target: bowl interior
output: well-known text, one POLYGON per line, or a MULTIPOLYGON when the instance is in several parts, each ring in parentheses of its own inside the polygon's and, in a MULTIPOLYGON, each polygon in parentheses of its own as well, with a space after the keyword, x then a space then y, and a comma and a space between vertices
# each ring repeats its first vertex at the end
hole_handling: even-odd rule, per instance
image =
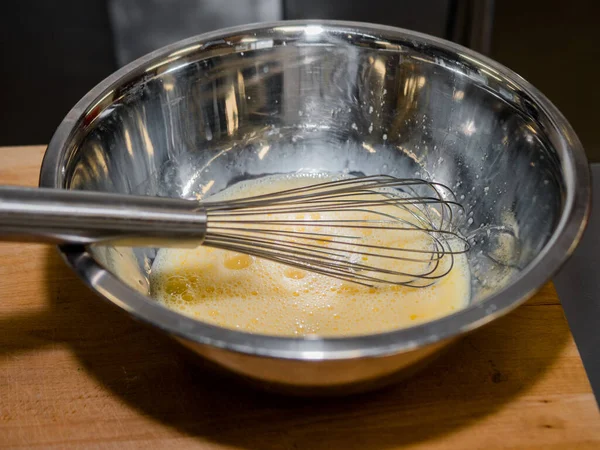
MULTIPOLYGON (((565 204, 566 187, 551 121, 522 90, 488 65, 440 45, 426 44, 400 32, 374 37, 358 28, 310 26, 284 26, 276 39, 271 31, 257 29, 252 38, 234 33, 209 40, 197 39, 157 53, 136 69, 122 76, 87 109, 77 132, 71 137, 63 181, 66 188, 160 196, 205 198, 239 181, 277 173, 308 171, 427 178, 451 187, 465 207, 460 230, 474 245, 468 256, 472 275, 472 303, 504 290, 532 261, 552 236, 565 204)), ((148 274, 157 249, 96 247, 90 250, 96 259, 122 281, 147 295, 149 287, 148 274)))

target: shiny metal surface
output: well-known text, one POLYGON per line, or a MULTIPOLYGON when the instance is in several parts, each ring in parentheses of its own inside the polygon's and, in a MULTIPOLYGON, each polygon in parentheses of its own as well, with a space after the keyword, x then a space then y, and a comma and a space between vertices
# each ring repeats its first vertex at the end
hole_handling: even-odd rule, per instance
POLYGON ((25 241, 39 241, 59 244, 153 246, 158 245, 192 247, 200 245, 205 238, 207 219, 205 211, 198 203, 189 200, 179 199, 42 188, 27 188, 0 186, 0 240, 25 241))
POLYGON ((473 246, 469 258, 473 281, 471 306, 450 316, 412 328, 376 335, 337 339, 272 337, 227 330, 184 317, 148 299, 147 276, 155 251, 138 249, 68 247, 61 249, 72 266, 93 289, 134 316, 169 333, 221 367, 250 378, 282 386, 329 390, 367 382, 401 371, 434 354, 458 336, 479 327, 516 307, 546 282, 576 246, 586 222, 590 198, 589 175, 584 152, 571 127, 553 105, 531 85, 506 68, 474 52, 436 38, 384 26, 337 22, 285 22, 229 29, 192 38, 157 51, 130 64, 98 85, 73 108, 55 133, 44 159, 40 186, 174 197, 195 195, 201 199, 237 181, 270 174, 309 171, 429 178, 452 187, 466 208, 461 230, 473 246))
POLYGON ((48 242, 65 245, 73 244, 130 247, 196 247, 201 245, 250 255, 370 287, 383 283, 417 288, 430 286, 453 271, 455 255, 467 253, 471 245, 457 231, 457 212, 464 213, 453 192, 445 186, 420 179, 401 179, 388 176, 377 175, 315 182, 303 187, 220 201, 144 196, 75 190, 40 188, 36 189, 0 186, 0 240, 48 242), (364 239, 365 231, 384 233, 390 244, 383 246, 364 239), (401 244, 407 233, 418 236, 426 243, 424 248, 414 248, 401 244), (318 214, 310 220, 304 220, 304 214, 318 214), (335 213, 334 219, 327 218, 327 213, 335 213))

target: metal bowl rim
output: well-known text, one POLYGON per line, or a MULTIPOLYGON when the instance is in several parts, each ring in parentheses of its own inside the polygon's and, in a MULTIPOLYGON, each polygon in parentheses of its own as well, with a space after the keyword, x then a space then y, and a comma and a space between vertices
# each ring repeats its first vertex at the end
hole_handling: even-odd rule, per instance
POLYGON ((94 291, 138 319, 151 324, 171 334, 193 342, 257 356, 299 360, 333 360, 390 355, 409 351, 471 331, 507 313, 525 301, 546 283, 573 251, 581 238, 589 215, 591 195, 589 169, 584 150, 572 127, 554 105, 527 81, 506 67, 478 53, 451 42, 424 34, 394 27, 355 22, 311 20, 251 24, 224 29, 196 36, 159 49, 140 58, 123 67, 97 85, 76 104, 58 127, 47 148, 42 165, 39 185, 43 187, 64 188, 64 176, 63 167, 70 140, 80 120, 103 96, 133 74, 138 74, 153 63, 187 47, 223 40, 229 36, 238 36, 268 31, 285 40, 285 33, 276 29, 283 27, 299 30, 305 27, 318 25, 328 32, 361 34, 387 40, 402 39, 448 51, 476 66, 491 69, 529 96, 552 122, 561 139, 557 150, 560 156, 567 186, 565 206, 555 232, 540 253, 511 285, 479 303, 437 320, 412 327, 373 335, 332 338, 309 337, 303 338, 269 336, 236 331, 201 322, 168 309, 131 288, 97 263, 86 249, 80 246, 60 246, 59 250, 69 265, 94 291))

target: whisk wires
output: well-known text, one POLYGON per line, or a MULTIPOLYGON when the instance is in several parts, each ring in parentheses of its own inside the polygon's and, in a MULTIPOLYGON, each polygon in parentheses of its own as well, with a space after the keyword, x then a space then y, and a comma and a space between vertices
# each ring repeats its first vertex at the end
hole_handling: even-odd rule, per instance
POLYGON ((456 255, 468 251, 470 245, 458 232, 458 217, 462 207, 451 190, 443 184, 417 179, 401 179, 388 176, 367 176, 325 182, 261 195, 224 201, 207 201, 202 204, 206 212, 208 225, 204 245, 247 254, 363 285, 374 286, 382 283, 414 287, 427 287, 446 276, 453 268, 456 255))

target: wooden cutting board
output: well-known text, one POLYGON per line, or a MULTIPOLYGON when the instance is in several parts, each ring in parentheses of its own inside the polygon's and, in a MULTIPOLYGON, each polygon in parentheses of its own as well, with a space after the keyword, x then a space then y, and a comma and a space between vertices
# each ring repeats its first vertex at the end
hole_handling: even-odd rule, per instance
MULTIPOLYGON (((61 261, 54 248, 42 245, 0 244, 0 448, 92 448, 103 449, 164 448, 235 449, 377 449, 553 449, 600 448, 600 415, 553 285, 547 285, 538 295, 512 313, 467 337, 430 367, 404 383, 382 391, 348 398, 310 400, 271 396, 216 379, 189 364, 166 337, 138 323, 91 293, 61 261)), ((36 185, 43 147, 0 148, 0 184, 36 185)))

